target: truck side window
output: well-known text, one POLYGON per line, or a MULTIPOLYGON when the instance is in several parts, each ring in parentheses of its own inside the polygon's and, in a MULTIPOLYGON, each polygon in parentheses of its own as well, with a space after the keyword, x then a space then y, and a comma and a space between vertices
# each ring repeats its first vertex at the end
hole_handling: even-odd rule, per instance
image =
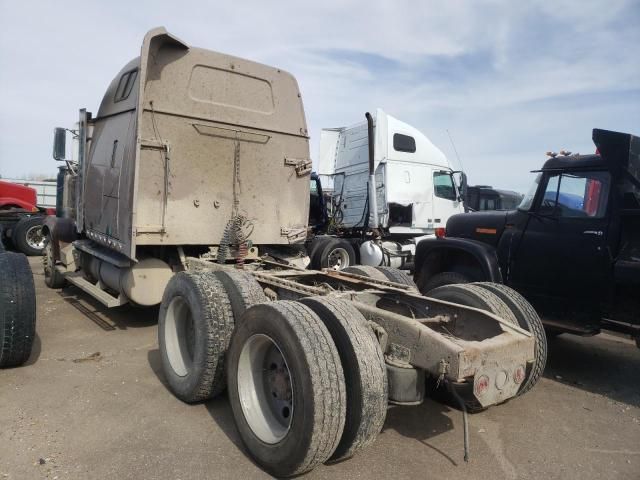
POLYGON ((434 172, 434 192, 436 196, 442 198, 455 201, 457 200, 457 196, 455 188, 452 177, 448 172, 434 172))
POLYGON ((609 172, 573 172, 554 175, 549 178, 540 209, 540 213, 551 214, 561 217, 583 217, 600 218, 605 216, 610 179, 609 172))
POLYGON ((397 133, 393 137, 393 146, 395 151, 401 152, 405 152, 412 153, 416 152, 416 145, 415 140, 413 137, 397 133))
POLYGON ((126 99, 130 94, 134 85, 137 74, 137 70, 133 70, 124 73, 120 79, 116 91, 114 102, 118 102, 126 99))

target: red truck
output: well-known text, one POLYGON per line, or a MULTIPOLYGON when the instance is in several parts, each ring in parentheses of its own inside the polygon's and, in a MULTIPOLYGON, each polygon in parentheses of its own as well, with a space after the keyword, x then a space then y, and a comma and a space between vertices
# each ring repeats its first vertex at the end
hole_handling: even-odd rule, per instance
POLYGON ((17 249, 28 256, 41 255, 44 247, 44 238, 41 232, 42 223, 46 215, 55 214, 54 209, 47 209, 37 206, 37 194, 34 188, 0 180, 0 242, 11 243, 17 249))

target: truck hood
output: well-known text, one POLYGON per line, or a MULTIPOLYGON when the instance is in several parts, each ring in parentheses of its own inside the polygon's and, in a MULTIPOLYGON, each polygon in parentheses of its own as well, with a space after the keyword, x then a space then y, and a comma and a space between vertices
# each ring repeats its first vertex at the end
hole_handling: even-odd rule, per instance
POLYGON ((488 211, 484 212, 474 212, 454 215, 449 218, 446 227, 446 237, 467 238, 484 242, 495 246, 503 232, 509 215, 514 212, 504 211, 488 211))

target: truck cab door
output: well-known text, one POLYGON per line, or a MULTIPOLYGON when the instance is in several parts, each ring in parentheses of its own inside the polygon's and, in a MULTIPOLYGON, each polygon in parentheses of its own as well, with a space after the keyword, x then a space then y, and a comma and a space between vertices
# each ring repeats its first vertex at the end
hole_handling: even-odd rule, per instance
POLYGON ((596 305, 607 287, 606 283, 610 276, 611 262, 607 241, 609 219, 607 215, 609 190, 611 181, 609 172, 604 171, 575 171, 546 174, 542 182, 527 224, 519 243, 516 255, 512 257, 510 265, 510 284, 530 296, 548 300, 555 298, 561 302, 571 299, 579 301, 581 306, 589 308, 596 305))

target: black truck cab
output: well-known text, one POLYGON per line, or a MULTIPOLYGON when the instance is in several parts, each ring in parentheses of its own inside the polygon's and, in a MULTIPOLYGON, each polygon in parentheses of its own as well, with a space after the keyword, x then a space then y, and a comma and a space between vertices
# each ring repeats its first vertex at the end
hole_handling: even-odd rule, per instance
POLYGON ((625 332, 638 339, 640 332, 640 141, 634 135, 595 129, 592 136, 598 152, 592 155, 557 156, 548 160, 537 174, 535 183, 517 208, 511 211, 479 212, 455 215, 447 223, 445 237, 421 242, 416 253, 415 280, 423 293, 450 281, 502 281, 527 297, 541 314, 546 325, 551 330, 594 335, 604 328, 625 332))

